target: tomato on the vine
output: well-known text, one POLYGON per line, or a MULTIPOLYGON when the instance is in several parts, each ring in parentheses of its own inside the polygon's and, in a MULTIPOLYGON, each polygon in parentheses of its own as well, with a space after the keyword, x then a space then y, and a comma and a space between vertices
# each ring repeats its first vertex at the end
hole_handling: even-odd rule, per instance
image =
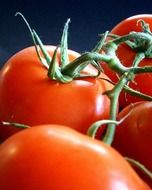
POLYGON ((104 144, 104 143, 90 138, 74 130, 64 126, 50 125, 36 126, 17 133, 6 140, 0 147, 0 189, 7 190, 13 189, 18 190, 51 190, 58 190, 60 189, 65 190, 69 189, 74 190, 102 190, 100 189, 109 190, 118 190, 123 189, 136 190, 134 189, 143 190, 149 190, 149 188, 137 175, 121 155, 108 145, 104 144))
MULTIPOLYGON (((146 168, 152 171, 152 129, 151 125, 152 109, 152 102, 148 102, 144 101, 143 102, 139 102, 128 106, 124 109, 118 114, 118 120, 124 119, 123 118, 127 115, 128 115, 116 129, 116 132, 113 144, 113 147, 117 149, 123 156, 126 156, 134 159, 138 161, 143 164, 146 168)), ((140 174, 149 184, 152 188, 152 180, 144 175, 144 174, 140 172, 140 174)))
MULTIPOLYGON (((139 20, 142 20, 146 22, 149 26, 152 32, 152 14, 142 14, 140 15, 136 15, 123 20, 119 23, 112 29, 110 33, 112 34, 121 35, 119 36, 125 35, 133 31, 138 32, 142 31, 142 27, 140 22, 138 23, 139 20)), ((129 83, 129 86, 134 89, 143 93, 150 95, 152 95, 152 86, 148 84, 152 83, 152 74, 148 73, 142 73, 144 74, 139 74, 135 76, 134 80, 129 83)), ((134 50, 133 50, 127 45, 123 43, 119 46, 117 51, 116 52, 117 55, 123 65, 127 66, 131 66, 135 57, 136 53, 134 50)), ((143 100, 134 96, 132 96, 127 93, 121 93, 120 100, 120 107, 123 108, 131 103, 143 100)), ((109 69, 107 65, 102 63, 103 69, 104 67, 105 74, 115 82, 119 81, 118 80, 118 76, 110 69, 109 69)), ((146 66, 144 65, 152 66, 152 59, 146 58, 140 62, 139 66, 146 66)))
MULTIPOLYGON (((50 124, 60 124, 69 126, 85 134, 90 125, 95 121, 101 119, 108 118, 109 114, 110 100, 107 96, 102 94, 107 90, 109 90, 113 87, 107 81, 93 77, 83 78, 79 78, 65 84, 51 79, 47 76, 48 71, 46 67, 42 65, 38 58, 34 47, 29 47, 19 52, 10 58, 1 70, 0 75, 0 122, 4 121, 21 123, 27 125, 50 124)), ((2 141, 18 130, 13 127, 5 127, 0 124, 0 140, 2 141)), ((71 61, 80 55, 79 54, 68 49, 69 60, 71 61)), ((49 46, 44 46, 52 57, 55 47, 49 46)), ((87 72, 92 72, 92 69, 87 68, 87 72)), ((107 78, 104 74, 100 76, 107 78)), ((58 59, 59 57, 59 50, 58 52, 58 59)))

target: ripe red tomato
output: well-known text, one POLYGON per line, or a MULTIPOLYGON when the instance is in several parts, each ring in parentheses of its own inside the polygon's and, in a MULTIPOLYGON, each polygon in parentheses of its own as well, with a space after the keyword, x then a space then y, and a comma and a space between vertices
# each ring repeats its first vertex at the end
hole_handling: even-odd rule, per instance
MULTIPOLYGON (((81 132, 86 133, 87 129, 93 122, 104 118, 108 118, 109 115, 110 99, 102 93, 112 88, 112 85, 104 80, 93 78, 78 79, 66 84, 61 83, 50 79, 47 75, 48 70, 40 63, 34 47, 29 47, 19 52, 8 60, 8 61, 1 70, 0 75, 0 122, 4 121, 21 123, 29 125, 48 124, 60 124, 69 126, 81 132)), ((2 141, 17 130, 13 127, 6 127, 2 125, 0 127, 0 140, 2 141)), ((69 59, 72 60, 79 56, 79 54, 69 50, 69 59)), ((50 46, 46 46, 51 56, 54 51, 55 47, 50 46)), ((104 74, 102 77, 106 77, 104 74)))
POLYGON ((48 125, 44 126, 37 126, 26 129, 8 138, 0 147, 0 189, 7 190, 13 189, 18 190, 38 190, 58 190, 60 189, 65 190, 69 189, 74 190, 102 190, 100 189, 109 190, 118 190, 123 189, 136 190, 134 189, 143 190, 149 190, 148 186, 141 180, 125 160, 124 158, 108 145, 81 134, 70 128, 62 126, 48 125))
MULTIPOLYGON (((114 27, 111 31, 112 34, 123 35, 127 34, 132 31, 136 31, 138 32, 142 30, 141 24, 137 24, 137 21, 141 19, 145 21, 145 22, 149 24, 151 31, 152 29, 152 15, 150 14, 145 14, 141 15, 138 15, 130 17, 122 21, 114 27)), ((147 73, 147 74, 137 74, 133 82, 130 82, 129 86, 136 90, 152 96, 152 86, 148 84, 152 83, 152 74, 147 73)), ((136 53, 130 47, 125 44, 121 44, 118 48, 117 52, 116 52, 118 57, 124 66, 131 66, 132 64, 136 53)), ((120 100, 120 107, 122 108, 134 102, 141 101, 142 99, 134 96, 128 95, 130 94, 121 93, 120 100)), ((109 76, 112 80, 112 81, 117 82, 118 80, 118 78, 115 73, 111 70, 110 70, 106 64, 102 64, 103 67, 105 71, 105 74, 109 76)), ((152 59, 150 59, 146 58, 140 62, 139 66, 143 66, 147 65, 152 66, 152 59)))
MULTIPOLYGON (((119 113, 118 118, 118 120, 121 120, 129 111, 130 113, 126 119, 116 128, 116 134, 114 139, 113 146, 115 148, 122 154, 125 156, 132 158, 140 162, 145 166, 151 171, 152 171, 152 129, 151 125, 152 109, 152 102, 138 102, 138 103, 131 105, 127 107, 119 113)), ((148 179, 142 172, 142 177, 152 186, 152 180, 148 179)))

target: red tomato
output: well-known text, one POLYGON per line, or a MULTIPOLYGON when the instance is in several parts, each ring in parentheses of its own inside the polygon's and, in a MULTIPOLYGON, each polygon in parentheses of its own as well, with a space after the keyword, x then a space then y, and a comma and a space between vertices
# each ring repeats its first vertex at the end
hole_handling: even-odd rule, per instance
MULTIPOLYGON (((136 31, 138 32, 142 30, 141 24, 137 24, 137 21, 141 19, 145 21, 145 22, 149 24, 151 31, 152 29, 152 15, 150 14, 145 14, 141 15, 138 15, 130 17, 122 21, 113 28, 111 32, 112 34, 123 35, 127 34, 132 31, 136 31)), ((130 82, 129 86, 136 90, 152 96, 152 86, 148 84, 152 83, 152 74, 137 74, 133 82, 130 82)), ((131 66, 133 62, 136 52, 131 49, 130 47, 125 44, 121 44, 118 48, 117 52, 116 52, 118 57, 124 66, 131 66)), ((122 108, 129 104, 133 102, 141 101, 142 99, 128 94, 122 93, 120 97, 120 107, 122 108)), ((106 64, 102 64, 103 67, 105 71, 105 74, 109 76, 114 82, 118 82, 118 78, 115 73, 111 70, 110 70, 106 64)), ((152 66, 152 59, 150 59, 146 58, 140 62, 139 66, 143 66, 147 65, 152 66)))
MULTIPOLYGON (((116 134, 114 139, 113 146, 115 148, 122 154, 125 156, 132 158, 140 162, 144 165, 151 171, 152 171, 152 129, 151 125, 152 111, 152 102, 138 102, 138 103, 131 105, 127 107, 119 113, 118 118, 118 120, 121 120, 129 111, 130 113, 126 119, 116 128, 116 134)), ((142 174, 143 178, 152 186, 152 180, 151 180, 142 174)))
POLYGON ((142 190, 149 190, 148 186, 139 178, 122 156, 121 156, 113 149, 108 145, 81 134, 70 128, 62 126, 48 125, 44 126, 36 126, 22 131, 7 139, 0 147, 0 190, 7 190, 13 189, 18 190, 60 190, 58 189, 67 190, 102 190, 100 189, 109 190, 118 190, 122 189, 135 190, 135 189, 142 190))
MULTIPOLYGON (((109 114, 109 107, 110 102, 109 98, 102 93, 112 88, 112 85, 104 80, 94 78, 78 79, 66 84, 61 83, 50 79, 47 75, 48 70, 41 64, 39 60, 34 47, 30 47, 19 52, 8 60, 9 61, 5 64, 0 73, 0 121, 16 122, 25 124, 29 125, 48 124, 60 124, 69 126, 81 132, 86 133, 87 129, 93 122, 104 118, 108 118, 109 114)), ((0 140, 2 141, 17 130, 13 127, 6 127, 2 125, 0 127, 0 140)), ((79 56, 79 54, 73 51, 69 51, 69 59, 72 60, 79 56)), ((54 47, 50 46, 45 46, 49 52, 51 56, 54 51, 54 47)), ((106 77, 105 74, 101 76, 106 77)))

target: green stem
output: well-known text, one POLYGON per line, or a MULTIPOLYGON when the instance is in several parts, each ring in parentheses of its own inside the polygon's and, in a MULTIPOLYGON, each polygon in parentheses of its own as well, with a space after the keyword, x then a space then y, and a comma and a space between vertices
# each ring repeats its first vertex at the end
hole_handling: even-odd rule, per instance
POLYGON ((151 180, 152 178, 152 172, 147 169, 144 165, 137 161, 133 159, 126 157, 124 158, 132 165, 136 167, 146 174, 151 180))
POLYGON ((45 59, 48 64, 49 66, 50 64, 52 59, 51 58, 49 54, 46 50, 44 45, 41 40, 37 34, 35 30, 33 30, 33 34, 36 40, 36 41, 38 44, 42 52, 45 59))
MULTIPOLYGON (((147 101, 152 101, 152 96, 145 94, 141 92, 135 90, 126 85, 125 84, 123 90, 129 94, 133 96, 135 96, 147 101)), ((116 85, 116 83, 115 83, 109 79, 107 79, 101 77, 97 79, 100 79, 105 80, 113 85, 116 85)), ((105 93, 107 92, 103 93, 103 94, 107 94, 105 93)), ((133 69, 132 71, 134 71, 133 69)))
POLYGON ((69 63, 68 52, 68 31, 70 19, 68 19, 64 27, 64 28, 61 40, 61 46, 60 53, 61 65, 61 69, 65 67, 64 66, 68 64, 69 63))
MULTIPOLYGON (((138 53, 137 53, 134 60, 132 65, 133 67, 133 69, 137 67, 141 61, 145 58, 145 53, 140 52, 138 53)), ((135 73, 134 72, 134 74, 135 74, 135 73)))
POLYGON ((152 71, 152 66, 144 66, 142 67, 138 67, 132 68, 132 70, 135 74, 146 73, 151 73, 152 71))
POLYGON ((87 132, 87 135, 92 137, 95 138, 95 136, 99 128, 100 128, 105 124, 111 124, 109 123, 117 125, 119 123, 117 121, 113 120, 100 120, 102 121, 98 121, 92 124, 89 128, 87 132))
POLYGON ((98 52, 96 53, 100 52, 100 51, 102 48, 109 33, 109 31, 107 31, 102 35, 100 40, 92 51, 93 52, 98 52))
MULTIPOLYGON (((121 77, 119 81, 114 87, 112 90, 107 93, 111 100, 110 109, 110 120, 116 120, 117 110, 118 103, 119 99, 119 96, 121 92, 127 83, 133 79, 134 75, 133 71, 132 70, 128 70, 130 71, 124 73, 121 77)), ((112 144, 114 137, 116 126, 117 125, 113 124, 109 123, 105 135, 103 139, 104 142, 108 144, 112 144)), ((141 54, 137 54, 133 63, 133 66, 136 67, 144 57, 143 53, 139 53, 141 54)))
POLYGON ((138 25, 140 23, 142 27, 143 31, 143 32, 147 33, 151 33, 149 24, 144 21, 145 20, 139 19, 137 22, 138 25))
POLYGON ((22 13, 18 12, 16 12, 15 16, 19 16, 17 15, 21 16, 28 28, 32 38, 36 52, 39 59, 43 65, 47 68, 49 67, 49 66, 45 59, 42 57, 41 56, 39 52, 38 46, 37 43, 37 39, 35 38, 34 31, 30 26, 28 22, 25 17, 24 17, 22 13))
POLYGON ((84 64, 89 64, 90 62, 90 65, 92 61, 103 61, 107 63, 108 63, 109 67, 111 68, 118 73, 124 73, 124 72, 129 70, 131 68, 128 68, 124 66, 121 64, 116 56, 115 57, 110 55, 101 54, 94 52, 87 52, 83 54, 79 57, 70 63, 71 64, 66 65, 62 71, 62 73, 67 75, 69 76, 73 76, 77 75, 77 70, 78 66, 82 67, 82 69, 84 68, 84 64))
POLYGON ((117 38, 113 40, 114 43, 118 45, 126 41, 134 39, 134 40, 138 40, 139 42, 139 40, 143 42, 144 41, 151 42, 152 38, 152 37, 149 33, 137 32, 131 32, 131 33, 117 38))
POLYGON ((52 58, 48 71, 48 77, 55 80, 56 70, 56 68, 57 64, 56 66, 57 62, 56 63, 57 56, 58 46, 57 46, 53 54, 52 58))
MULTIPOLYGON (((120 79, 118 83, 114 86, 113 90, 108 92, 108 96, 109 96, 111 101, 110 108, 110 120, 115 121, 116 121, 117 110, 118 106, 118 102, 120 93, 122 90, 125 84, 128 82, 127 73, 125 73, 120 79)), ((116 124, 112 123, 110 123, 110 125, 109 123, 104 137, 103 140, 106 144, 111 144, 113 140, 115 132, 116 124)))
POLYGON ((22 129, 26 129, 31 127, 27 125, 25 125, 20 123, 10 122, 3 121, 2 124, 5 126, 11 126, 11 125, 17 128, 22 129))
POLYGON ((145 94, 141 92, 135 90, 126 85, 125 85, 123 89, 124 91, 133 96, 135 96, 147 101, 152 101, 152 96, 145 94))

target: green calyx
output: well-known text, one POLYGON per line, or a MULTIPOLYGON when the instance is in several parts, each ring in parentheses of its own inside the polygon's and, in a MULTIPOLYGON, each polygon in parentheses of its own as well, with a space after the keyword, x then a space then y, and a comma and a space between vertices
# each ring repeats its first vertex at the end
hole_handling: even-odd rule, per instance
POLYGON ((23 19, 28 27, 34 43, 37 54, 41 62, 48 70, 48 77, 52 79, 52 80, 56 80, 62 83, 67 83, 72 81, 73 79, 78 78, 91 77, 95 77, 99 75, 101 71, 100 69, 102 69, 100 67, 94 60, 90 59, 86 59, 86 61, 81 60, 77 59, 74 61, 70 63, 69 61, 68 52, 68 31, 70 20, 69 18, 67 21, 64 27, 60 45, 55 50, 52 57, 50 56, 41 40, 37 34, 35 30, 31 29, 31 28, 24 16, 21 13, 17 12, 15 16, 20 15, 23 19), (97 69, 97 73, 96 75, 86 74, 86 75, 82 73, 85 67, 89 65, 90 64, 97 69), (60 58, 59 63, 57 59, 58 50, 60 47, 60 58), (40 50, 42 54, 42 56, 41 57, 40 50))

